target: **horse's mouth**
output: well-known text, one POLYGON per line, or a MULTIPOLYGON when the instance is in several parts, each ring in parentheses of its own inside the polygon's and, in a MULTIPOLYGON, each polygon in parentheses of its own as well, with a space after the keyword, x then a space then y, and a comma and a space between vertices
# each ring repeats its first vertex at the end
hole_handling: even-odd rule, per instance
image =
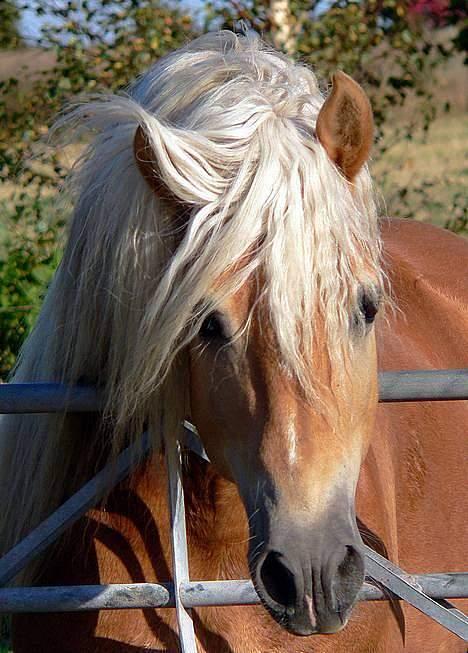
POLYGON ((278 550, 265 549, 250 562, 251 576, 263 605, 278 624, 292 634, 302 636, 337 633, 346 626, 364 580, 364 561, 358 545, 337 546, 331 553, 327 551, 327 555, 315 558, 300 556, 297 549, 292 545, 282 553, 278 550))
POLYGON ((298 636, 309 636, 319 634, 335 634, 345 628, 348 622, 353 606, 351 606, 344 611, 338 610, 332 615, 328 615, 325 624, 317 615, 313 599, 307 595, 304 598, 304 605, 285 607, 273 601, 268 597, 257 587, 257 592, 261 600, 262 604, 275 621, 284 629, 291 634, 298 636))

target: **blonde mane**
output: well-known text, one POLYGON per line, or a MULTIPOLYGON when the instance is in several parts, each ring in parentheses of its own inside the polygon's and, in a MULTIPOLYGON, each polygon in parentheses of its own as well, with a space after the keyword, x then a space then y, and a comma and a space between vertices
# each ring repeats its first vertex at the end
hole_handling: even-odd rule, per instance
POLYGON ((277 338, 278 359, 292 371, 308 394, 313 392, 306 366, 314 354, 314 321, 319 311, 325 318, 326 341, 323 345, 331 357, 338 357, 348 343, 349 319, 359 281, 382 278, 377 220, 369 173, 363 169, 352 186, 343 178, 315 137, 315 124, 323 99, 313 72, 266 48, 258 39, 220 31, 202 37, 157 62, 123 95, 99 96, 74 107, 61 118, 54 130, 78 137, 91 132, 94 138, 72 171, 68 186, 74 205, 68 244, 34 330, 23 350, 12 381, 49 381, 94 383, 102 389, 106 403, 104 427, 98 430, 77 417, 41 416, 5 416, 0 424, 1 549, 6 550, 94 470, 97 438, 107 438, 114 452, 141 433, 144 424, 152 423, 155 434, 179 424, 185 408, 187 385, 184 352, 205 318, 222 298, 230 295, 252 275, 262 275, 262 299, 277 338), (155 152, 160 179, 179 201, 181 206, 156 198, 139 172, 133 154, 133 140, 137 127, 141 125, 155 152))

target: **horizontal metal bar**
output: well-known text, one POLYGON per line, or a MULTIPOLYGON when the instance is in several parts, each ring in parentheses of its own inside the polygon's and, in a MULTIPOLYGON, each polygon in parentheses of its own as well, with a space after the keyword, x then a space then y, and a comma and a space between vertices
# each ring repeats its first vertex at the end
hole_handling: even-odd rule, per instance
MULTIPOLYGON (((52 383, 22 383, 18 384, 0 384, 0 413, 90 412, 99 411, 102 407, 102 399, 97 389, 89 386, 70 386, 52 383)), ((468 369, 452 369, 450 370, 393 371, 379 373, 380 402, 435 401, 458 400, 468 399, 468 369)))
POLYGON ((468 369, 450 369, 448 370, 396 371, 383 372, 379 374, 379 401, 384 402, 438 401, 455 400, 468 400, 468 369))
MULTIPOLYGON (((115 609, 175 608, 174 588, 172 583, 135 583, 130 584, 87 585, 52 587, 0 588, 0 612, 7 613, 87 611, 115 609)), ((260 601, 251 580, 227 580, 223 581, 192 581, 180 584, 180 600, 186 608, 239 605, 258 605, 260 601)), ((468 573, 416 575, 411 577, 424 589, 425 593, 436 599, 468 597, 468 573)), ((381 601, 390 598, 379 587, 365 583, 358 597, 360 601, 381 601)))
POLYGON ((0 385, 0 413, 8 414, 25 413, 49 413, 72 412, 95 412, 101 410, 102 402, 97 389, 91 386, 72 386, 56 383, 10 383, 0 385))

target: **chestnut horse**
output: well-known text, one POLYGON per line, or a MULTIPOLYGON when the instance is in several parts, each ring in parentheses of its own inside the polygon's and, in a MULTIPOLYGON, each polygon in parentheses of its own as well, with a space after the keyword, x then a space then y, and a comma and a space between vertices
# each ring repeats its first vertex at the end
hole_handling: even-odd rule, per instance
MULTIPOLYGON (((106 405, 102 416, 8 416, 3 420, 1 446, 2 546, 5 550, 147 427, 154 436, 153 457, 74 527, 69 534, 20 580, 47 585, 171 580, 166 478, 160 443, 179 436, 184 417, 195 423, 212 464, 189 454, 184 463, 191 579, 253 578, 263 605, 258 607, 215 607, 192 610, 199 649, 210 653, 464 651, 464 643, 410 608, 391 602, 354 604, 364 577, 362 539, 413 573, 456 571, 463 567, 461 492, 465 484, 462 449, 467 412, 464 402, 378 405, 377 370, 468 367, 468 242, 442 230, 411 222, 378 220, 367 165, 373 134, 372 113, 363 89, 341 72, 325 102, 311 71, 262 46, 257 39, 223 32, 205 36, 156 63, 124 96, 105 96, 75 107, 57 126, 94 135, 72 173, 69 187, 75 207, 66 250, 35 329, 22 352, 13 380, 93 383, 102 389, 106 405)), ((120 653, 179 650, 174 609, 17 616, 13 621, 14 650, 18 653, 120 653)))

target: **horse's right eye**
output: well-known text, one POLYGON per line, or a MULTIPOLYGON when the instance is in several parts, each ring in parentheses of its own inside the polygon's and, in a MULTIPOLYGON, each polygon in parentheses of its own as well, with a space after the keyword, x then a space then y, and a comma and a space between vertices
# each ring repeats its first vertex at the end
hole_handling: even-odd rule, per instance
POLYGON ((374 321, 379 309, 379 298, 363 291, 359 298, 359 309, 361 313, 364 318, 366 325, 371 325, 374 321))
POLYGON ((200 337, 207 341, 226 341, 227 337, 220 316, 215 312, 208 315, 203 322, 199 332, 200 337))

